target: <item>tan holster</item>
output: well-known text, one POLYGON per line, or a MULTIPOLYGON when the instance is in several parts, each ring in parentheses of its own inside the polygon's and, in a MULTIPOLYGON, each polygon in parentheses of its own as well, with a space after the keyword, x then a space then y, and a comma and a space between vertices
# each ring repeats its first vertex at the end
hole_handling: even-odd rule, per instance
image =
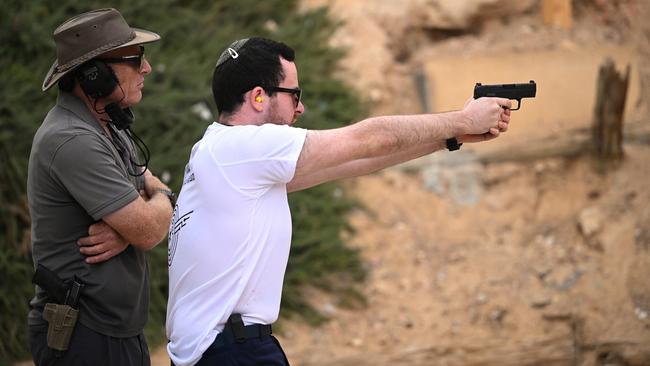
POLYGON ((47 343, 50 348, 61 351, 66 351, 68 347, 78 316, 78 310, 75 309, 68 305, 57 304, 53 303, 47 303, 44 308, 43 317, 48 322, 47 343))

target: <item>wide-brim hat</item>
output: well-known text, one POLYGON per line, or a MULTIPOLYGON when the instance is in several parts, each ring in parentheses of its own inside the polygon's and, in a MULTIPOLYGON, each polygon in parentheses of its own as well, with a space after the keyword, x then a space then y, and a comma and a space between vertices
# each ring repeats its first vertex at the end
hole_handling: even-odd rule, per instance
POLYGON ((66 74, 85 62, 104 53, 120 48, 132 45, 150 43, 160 39, 159 35, 150 31, 130 27, 126 22, 120 12, 112 8, 91 11, 75 16, 62 24, 54 31, 53 36, 56 46, 57 57, 47 74, 42 85, 42 91, 47 90, 66 74))

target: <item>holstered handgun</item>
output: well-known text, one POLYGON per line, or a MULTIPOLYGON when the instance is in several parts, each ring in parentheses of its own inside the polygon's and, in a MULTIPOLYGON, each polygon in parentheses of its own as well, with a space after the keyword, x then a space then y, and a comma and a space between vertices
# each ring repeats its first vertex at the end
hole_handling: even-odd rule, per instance
POLYGON ((78 316, 77 304, 84 285, 75 275, 71 281, 64 282, 54 273, 45 267, 39 264, 32 280, 32 282, 45 290, 49 297, 53 298, 57 303, 46 303, 43 312, 43 317, 48 323, 47 341, 48 347, 57 351, 66 351, 68 347, 78 316))
POLYGON ((44 308, 43 317, 48 322, 47 343, 50 348, 61 351, 66 351, 78 317, 78 311, 69 305, 56 304, 52 303, 47 303, 44 308))

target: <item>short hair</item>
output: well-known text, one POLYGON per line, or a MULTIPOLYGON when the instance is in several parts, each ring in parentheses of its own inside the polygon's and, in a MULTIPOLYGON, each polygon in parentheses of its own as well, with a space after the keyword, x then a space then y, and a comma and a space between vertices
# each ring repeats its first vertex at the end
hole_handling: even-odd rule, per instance
POLYGON ((62 76, 61 78, 58 82, 58 88, 60 91, 69 93, 73 91, 75 84, 76 80, 75 79, 75 72, 73 71, 62 76))
MULTIPOLYGON (((293 63, 296 54, 292 48, 283 43, 259 37, 251 38, 237 41, 230 45, 221 55, 213 73, 212 84, 213 97, 220 114, 229 114, 235 112, 244 101, 244 94, 257 86, 265 88, 277 87, 285 77, 280 60, 280 57, 293 63)), ((269 96, 274 93, 267 90, 269 96)))

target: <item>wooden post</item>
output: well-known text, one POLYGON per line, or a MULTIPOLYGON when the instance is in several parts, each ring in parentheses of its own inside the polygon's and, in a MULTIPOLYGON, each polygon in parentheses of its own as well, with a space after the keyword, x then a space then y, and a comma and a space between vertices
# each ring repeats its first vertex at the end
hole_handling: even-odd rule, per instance
POLYGON ((596 101, 592 128, 594 148, 595 154, 597 158, 608 161, 614 161, 621 160, 623 156, 622 144, 623 138, 623 115, 627 93, 630 69, 628 65, 624 76, 620 75, 616 69, 613 61, 609 58, 600 66, 598 79, 596 101))

